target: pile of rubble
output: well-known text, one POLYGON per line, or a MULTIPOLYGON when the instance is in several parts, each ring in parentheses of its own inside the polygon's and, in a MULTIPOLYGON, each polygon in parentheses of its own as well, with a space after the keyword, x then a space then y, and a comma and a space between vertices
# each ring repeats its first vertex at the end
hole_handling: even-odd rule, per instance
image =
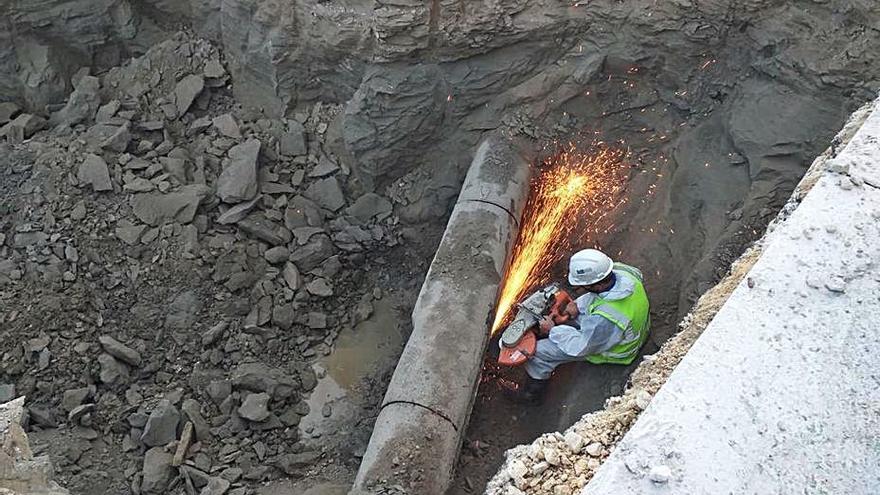
POLYGON ((319 103, 289 119, 269 119, 235 105, 222 57, 211 44, 181 34, 152 48, 148 53, 96 78, 84 70, 76 74, 69 99, 43 116, 21 113, 13 103, 0 106, 0 200, 0 317, 5 333, 0 349, 0 402, 27 395, 27 425, 36 444, 55 459, 62 484, 79 493, 184 493, 210 495, 251 493, 258 482, 283 476, 301 477, 328 454, 306 442, 297 424, 310 410, 303 397, 318 383, 309 358, 328 354, 339 331, 370 317, 373 300, 383 297, 370 255, 401 244, 391 201, 375 193, 356 194, 347 168, 331 150, 333 125, 342 108, 319 103))

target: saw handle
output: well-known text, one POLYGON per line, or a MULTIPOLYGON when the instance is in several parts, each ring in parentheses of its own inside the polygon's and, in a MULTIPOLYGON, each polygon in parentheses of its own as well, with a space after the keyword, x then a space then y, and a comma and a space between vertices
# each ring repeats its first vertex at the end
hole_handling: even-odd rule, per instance
POLYGON ((555 324, 562 324, 568 322, 572 317, 564 311, 566 307, 572 300, 571 296, 565 290, 559 290, 554 296, 554 301, 549 312, 549 315, 555 324))

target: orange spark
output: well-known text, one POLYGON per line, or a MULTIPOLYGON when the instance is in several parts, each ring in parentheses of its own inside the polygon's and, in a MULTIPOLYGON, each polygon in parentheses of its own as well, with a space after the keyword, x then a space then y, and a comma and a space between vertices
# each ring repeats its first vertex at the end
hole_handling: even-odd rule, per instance
POLYGON ((496 333, 509 319, 511 311, 527 292, 548 281, 551 275, 550 269, 554 264, 570 255, 572 247, 586 247, 590 235, 605 232, 614 225, 604 225, 609 214, 626 200, 621 195, 630 169, 623 163, 624 151, 599 144, 588 153, 577 151, 573 145, 544 162, 545 168, 532 183, 529 198, 525 207, 518 237, 500 294, 491 333, 496 333))

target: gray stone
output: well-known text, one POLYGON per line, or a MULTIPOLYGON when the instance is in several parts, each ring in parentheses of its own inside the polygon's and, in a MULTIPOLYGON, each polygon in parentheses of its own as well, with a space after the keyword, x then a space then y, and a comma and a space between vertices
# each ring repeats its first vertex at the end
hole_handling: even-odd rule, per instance
POLYGON ((152 226, 157 226, 167 221, 175 221, 179 223, 188 223, 192 221, 200 203, 207 195, 209 190, 206 186, 199 184, 190 184, 182 187, 177 191, 168 194, 156 193, 148 193, 132 195, 130 202, 135 216, 142 221, 152 226))
POLYGON ((174 330, 190 331, 198 319, 198 314, 202 309, 203 303, 197 292, 192 290, 188 290, 180 293, 176 296, 168 307, 165 322, 165 327, 174 330))
POLYGON ((277 399, 284 399, 290 397, 298 387, 297 381, 280 370, 273 368, 262 363, 243 363, 233 370, 233 383, 234 387, 254 392, 265 392, 277 399))
POLYGON ((36 406, 29 406, 28 410, 28 414, 31 421, 34 424, 48 428, 54 428, 58 426, 53 414, 49 409, 36 406))
POLYGON ((91 389, 88 387, 83 387, 81 388, 70 389, 63 392, 62 396, 61 405, 65 412, 70 412, 76 407, 82 404, 91 394, 91 389))
POLYGON ((212 121, 213 126, 223 135, 231 138, 238 139, 242 137, 239 127, 234 118, 231 114, 228 113, 215 117, 212 121))
POLYGON ((107 123, 111 122, 113 117, 119 109, 121 105, 120 101, 114 99, 106 104, 99 107, 95 116, 95 121, 99 123, 107 123))
POLYGON ((35 232, 24 232, 15 234, 13 238, 13 246, 17 248, 22 248, 34 245, 42 246, 46 244, 49 239, 49 235, 40 231, 35 232))
POLYGON ((141 437, 141 442, 145 445, 150 447, 155 446, 163 446, 177 439, 177 428, 180 421, 180 414, 170 401, 162 399, 151 412, 148 419, 141 437))
POLYGON ((193 399, 185 399, 180 407, 182 411, 193 425, 197 441, 205 441, 211 438, 210 426, 201 414, 201 406, 199 402, 193 399))
POLYGON ((147 494, 164 494, 173 474, 172 462, 173 458, 172 454, 166 452, 160 447, 153 447, 146 452, 142 471, 143 477, 141 484, 142 493, 147 494))
POLYGON ((287 262, 284 267, 282 271, 282 276, 286 283, 290 289, 295 291, 299 289, 302 285, 302 279, 300 274, 297 268, 293 263, 287 262))
POLYGON ((315 227, 306 226, 302 227, 298 227, 291 230, 292 233, 295 238, 298 245, 306 245, 313 235, 324 232, 324 229, 320 227, 315 227))
POLYGON ((353 216, 364 222, 366 222, 376 217, 383 218, 392 212, 392 205, 386 198, 374 193, 366 193, 358 198, 353 204, 346 208, 345 212, 349 215, 353 216))
POLYGON ((256 196, 251 200, 233 205, 217 217, 217 223, 224 224, 231 224, 239 221, 246 217, 260 199, 260 197, 256 196))
POLYGON ((230 482, 228 480, 218 477, 210 477, 207 484, 203 487, 199 495, 222 495, 226 493, 230 486, 230 482))
POLYGON ((16 392, 14 384, 0 384, 0 404, 10 401, 16 397, 16 392))
POLYGON ((70 212, 70 218, 77 221, 84 219, 87 213, 84 201, 80 200, 73 207, 70 212))
POLYGON ((156 187, 154 183, 149 180, 144 178, 127 175, 123 177, 124 184, 123 185, 123 190, 128 192, 141 193, 153 191, 156 187))
POLYGON ((290 261, 294 262, 301 272, 308 273, 334 254, 335 248, 327 235, 319 234, 312 237, 309 242, 305 246, 299 247, 292 252, 290 257, 290 261))
POLYGON ((125 345, 108 335, 103 335, 99 337, 99 341, 105 352, 118 359, 130 365, 137 367, 141 365, 141 355, 135 350, 125 345))
POLYGON ((326 279, 322 278, 317 278, 306 284, 306 289, 310 294, 321 297, 329 297, 333 295, 333 290, 331 285, 326 279))
POLYGON ((287 248, 283 246, 276 246, 265 251, 264 256, 267 261, 272 264, 277 264, 283 262, 287 260, 290 254, 287 248))
POLYGON ((309 186, 303 194, 306 198, 310 199, 322 207, 331 211, 335 211, 345 205, 345 199, 341 188, 335 176, 318 180, 309 186))
POLYGON ((131 140, 130 128, 130 124, 127 122, 119 127, 108 137, 99 144, 101 148, 121 153, 125 152, 131 140))
POLYGON ((238 410, 240 416, 250 421, 257 422, 265 421, 269 416, 268 403, 271 397, 266 393, 254 393, 247 396, 238 410))
POLYGON ((268 219, 262 215, 257 213, 250 215, 246 218, 238 222, 237 225, 240 229, 250 235, 273 245, 278 245, 285 244, 289 238, 290 235, 288 231, 285 239, 282 226, 268 219))
POLYGON ((203 71, 203 75, 207 78, 218 79, 222 78, 226 75, 226 71, 220 61, 216 59, 211 59, 206 62, 203 71))
POLYGON ((203 334, 202 339, 202 345, 206 347, 212 345, 221 339, 225 331, 228 326, 228 322, 223 321, 216 324, 203 334))
POLYGON ((283 329, 288 330, 293 326, 296 314, 292 304, 276 304, 272 311, 272 323, 283 329))
POLYGON ((4 125, 10 121, 19 113, 20 109, 18 105, 12 102, 0 102, 0 125, 4 125))
POLYGON ((202 76, 198 75, 188 75, 178 82, 174 91, 175 101, 178 117, 183 116, 187 111, 197 96, 201 93, 204 88, 204 80, 202 76))
POLYGON ((261 145, 260 141, 256 139, 250 139, 244 143, 235 146, 229 150, 229 161, 217 180, 217 194, 225 203, 236 203, 253 199, 258 192, 257 173, 257 161, 261 145))
MULTIPOLYGON (((312 367, 306 367, 300 371, 300 378, 303 391, 310 391, 314 389, 317 385, 317 377, 315 372, 312 367)), ((306 405, 308 403, 302 403, 306 405)))
POLYGON ((315 463, 320 457, 320 452, 309 451, 295 454, 285 454, 279 457, 277 467, 289 475, 298 474, 298 471, 315 463))
POLYGON ((290 201, 290 205, 285 212, 285 223, 290 229, 307 226, 317 227, 323 225, 323 214, 319 207, 312 201, 302 196, 296 195, 290 201))
POLYGON ((97 77, 87 75, 78 79, 74 84, 75 89, 70 95, 65 106, 60 110, 52 114, 50 118, 50 124, 54 126, 59 125, 64 125, 71 126, 78 123, 87 122, 94 117, 100 105, 100 94, 99 96, 100 83, 97 77))
POLYGON ((121 219, 117 224, 115 231, 115 236, 130 246, 138 243, 144 231, 146 230, 147 226, 143 225, 137 225, 133 224, 127 220, 121 219))
POLYGON ((310 312, 308 315, 307 326, 313 329, 323 329, 327 328, 327 315, 323 313, 317 312, 310 312))
POLYGON ((322 156, 318 163, 312 170, 309 174, 309 177, 315 178, 328 176, 338 171, 340 167, 326 156, 322 156))
POLYGON ((105 353, 101 353, 97 358, 100 366, 99 378, 101 382, 112 385, 126 383, 129 379, 129 369, 127 365, 119 361, 109 354, 105 353))
POLYGON ((209 383, 206 389, 206 391, 213 401, 218 405, 222 403, 232 392, 232 383, 228 380, 216 380, 209 383))
POLYGON ((287 156, 295 156, 307 154, 307 150, 303 126, 298 122, 292 120, 288 122, 288 130, 279 138, 279 150, 282 155, 287 156))
POLYGON ((9 142, 18 143, 30 137, 37 132, 45 128, 47 124, 45 120, 37 116, 29 114, 21 114, 13 120, 0 128, 0 136, 6 136, 9 142))
MULTIPOLYGON (((91 403, 85 404, 78 405, 69 411, 68 416, 68 422, 71 424, 77 424, 81 422, 85 417, 95 410, 95 404, 91 403)), ((83 423, 87 423, 86 421, 82 421, 83 423)))
POLYGON ((286 194, 291 193, 295 191, 291 186, 285 184, 274 182, 261 182, 260 186, 261 190, 264 194, 286 194))
POLYGON ((77 178, 82 185, 89 184, 94 191, 109 191, 113 189, 108 167, 105 161, 99 156, 92 154, 87 154, 78 169, 77 178))
POLYGON ((180 183, 184 184, 189 182, 187 168, 187 160, 183 158, 160 157, 159 160, 163 171, 166 172, 180 183))

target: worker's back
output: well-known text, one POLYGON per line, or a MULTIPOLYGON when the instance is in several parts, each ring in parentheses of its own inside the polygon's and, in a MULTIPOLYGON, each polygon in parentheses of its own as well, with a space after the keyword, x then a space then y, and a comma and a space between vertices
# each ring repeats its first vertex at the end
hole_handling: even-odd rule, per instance
POLYGON ((647 339, 650 324, 649 315, 649 303, 642 279, 642 273, 636 268, 619 262, 614 264, 614 273, 616 277, 623 277, 633 284, 632 292, 626 297, 615 299, 596 297, 589 307, 589 313, 593 315, 600 315, 615 324, 622 332, 621 341, 607 350, 585 358, 590 362, 596 364, 619 364, 628 365, 637 357, 638 351, 647 339))

